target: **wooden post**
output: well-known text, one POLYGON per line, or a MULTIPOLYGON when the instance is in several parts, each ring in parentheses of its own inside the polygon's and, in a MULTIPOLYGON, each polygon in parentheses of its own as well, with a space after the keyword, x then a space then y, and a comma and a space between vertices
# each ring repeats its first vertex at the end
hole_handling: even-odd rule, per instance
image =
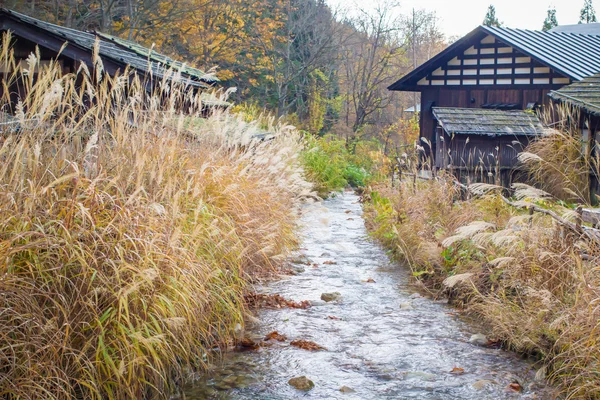
POLYGON ((467 189, 466 192, 467 200, 470 200, 471 198, 471 194, 470 190, 471 180, 470 174, 467 174, 467 186, 466 184, 467 189))
POLYGON ((535 209, 533 205, 529 207, 529 223, 530 229, 533 223, 533 217, 535 209))
POLYGON ((415 172, 413 176, 413 191, 416 192, 416 185, 417 175, 418 171, 415 170, 415 172))
POLYGON ((402 181, 402 168, 400 164, 398 164, 398 173, 399 187, 401 187, 402 181))
POLYGON ((576 210, 577 214, 576 223, 576 229, 578 233, 582 233, 582 229, 583 213, 583 207, 580 205, 579 205, 576 210))

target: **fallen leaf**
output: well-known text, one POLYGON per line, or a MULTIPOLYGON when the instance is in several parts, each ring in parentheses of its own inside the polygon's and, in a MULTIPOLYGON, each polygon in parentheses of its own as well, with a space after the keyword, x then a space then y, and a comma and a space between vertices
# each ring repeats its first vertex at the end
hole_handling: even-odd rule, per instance
POLYGON ((345 213, 348 214, 352 213, 352 211, 350 210, 346 210, 345 213))
POLYGON ((300 302, 296 302, 291 300, 286 299, 278 294, 270 294, 272 295, 254 293, 250 293, 245 296, 245 301, 249 308, 253 308, 264 307, 280 309, 281 308, 306 309, 310 307, 310 302, 306 300, 300 302))
POLYGON ((326 261, 322 264, 327 265, 335 265, 338 263, 334 261, 326 261))
POLYGON ((514 383, 509 384, 507 388, 505 389, 508 391, 517 392, 517 393, 522 391, 522 389, 521 385, 517 382, 512 382, 514 383))
POLYGON ((326 350, 325 348, 311 341, 299 339, 300 340, 295 340, 290 343, 291 345, 299 348, 304 350, 313 351, 326 350))
POLYGON ((341 318, 333 316, 328 316, 327 318, 331 320, 341 320, 341 318))
POLYGON ((376 283, 376 282, 373 278, 369 278, 366 280, 362 282, 369 283, 376 283))
POLYGON ((284 335, 279 334, 277 331, 273 331, 275 332, 272 332, 267 335, 266 336, 264 340, 267 341, 272 339, 280 342, 284 342, 288 338, 284 335))
POLYGON ((354 219, 353 218, 349 218, 346 220, 350 221, 354 221, 354 219))
POLYGON ((259 348, 260 346, 255 342, 253 340, 246 337, 242 338, 238 343, 240 347, 246 349, 255 350, 259 348))
POLYGON ((465 372, 463 368, 455 367, 450 371, 451 374, 460 375, 464 373, 465 372))

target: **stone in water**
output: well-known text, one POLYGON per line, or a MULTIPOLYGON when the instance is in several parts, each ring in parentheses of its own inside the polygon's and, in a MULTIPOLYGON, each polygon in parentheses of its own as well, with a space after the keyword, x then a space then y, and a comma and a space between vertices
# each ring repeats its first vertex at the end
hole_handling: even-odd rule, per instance
POLYGON ((288 381, 289 384, 298 390, 303 391, 309 391, 315 387, 314 383, 309 379, 306 376, 303 376, 299 377, 293 378, 288 381))

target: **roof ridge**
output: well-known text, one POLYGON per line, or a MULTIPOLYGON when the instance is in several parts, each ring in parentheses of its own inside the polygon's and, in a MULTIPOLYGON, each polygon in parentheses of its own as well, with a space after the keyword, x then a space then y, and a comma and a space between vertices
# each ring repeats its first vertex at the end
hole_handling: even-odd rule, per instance
MULTIPOLYGON (((50 25, 50 26, 71 31, 73 32, 82 33, 92 34, 93 33, 87 30, 80 30, 73 28, 68 27, 36 18, 29 15, 25 14, 3 7, 2 10, 8 14, 17 16, 17 17, 35 21, 40 22, 45 25, 50 25)), ((34 22, 35 26, 37 24, 34 22)))
POLYGON ((586 33, 577 32, 559 31, 545 31, 537 29, 520 28, 504 27, 500 26, 500 27, 481 25, 479 26, 486 29, 499 30, 503 30, 525 32, 533 32, 542 34, 555 35, 566 35, 587 36, 591 36, 600 37, 600 34, 586 33))

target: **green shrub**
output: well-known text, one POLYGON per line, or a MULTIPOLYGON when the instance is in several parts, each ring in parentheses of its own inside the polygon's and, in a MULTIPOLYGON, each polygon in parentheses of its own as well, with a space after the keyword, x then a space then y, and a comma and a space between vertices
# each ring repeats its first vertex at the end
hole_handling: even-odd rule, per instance
POLYGON ((352 142, 349 150, 346 141, 330 135, 321 138, 317 138, 307 134, 305 142, 305 149, 302 154, 303 165, 308 179, 315 184, 318 192, 321 196, 326 196, 331 192, 340 190, 349 185, 356 188, 368 186, 378 175, 377 170, 381 168, 382 162, 385 158, 380 151, 376 142, 366 141, 352 142))

